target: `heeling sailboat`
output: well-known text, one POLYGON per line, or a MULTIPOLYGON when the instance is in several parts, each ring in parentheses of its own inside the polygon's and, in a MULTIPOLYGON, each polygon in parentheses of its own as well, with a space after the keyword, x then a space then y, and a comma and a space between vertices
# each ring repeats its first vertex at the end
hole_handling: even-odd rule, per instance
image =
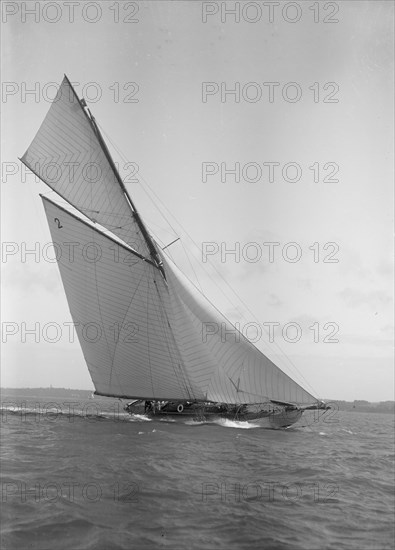
POLYGON ((83 100, 79 99, 66 75, 38 132, 21 160, 29 169, 78 212, 74 212, 41 195, 53 241, 56 245, 58 263, 70 310, 85 360, 98 395, 138 400, 128 405, 129 412, 155 415, 190 416, 197 418, 212 416, 251 421, 266 427, 286 427, 297 421, 305 409, 324 409, 329 408, 288 376, 233 327, 237 337, 223 339, 220 330, 214 330, 205 340, 202 336, 204 326, 218 327, 229 326, 229 322, 179 270, 151 236, 124 185, 93 116, 83 100))

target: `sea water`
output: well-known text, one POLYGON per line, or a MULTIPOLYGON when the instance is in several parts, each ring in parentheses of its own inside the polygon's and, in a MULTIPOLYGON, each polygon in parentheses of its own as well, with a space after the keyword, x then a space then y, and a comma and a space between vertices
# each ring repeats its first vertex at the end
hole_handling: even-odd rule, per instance
POLYGON ((122 402, 109 399, 78 400, 28 396, 21 392, 3 395, 2 420, 2 550, 153 549, 157 548, 182 549, 338 550, 393 549, 394 496, 393 492, 394 418, 389 414, 332 411, 328 414, 308 413, 296 425, 285 430, 266 430, 248 423, 227 421, 214 423, 149 419, 144 415, 132 417, 124 412, 122 402))

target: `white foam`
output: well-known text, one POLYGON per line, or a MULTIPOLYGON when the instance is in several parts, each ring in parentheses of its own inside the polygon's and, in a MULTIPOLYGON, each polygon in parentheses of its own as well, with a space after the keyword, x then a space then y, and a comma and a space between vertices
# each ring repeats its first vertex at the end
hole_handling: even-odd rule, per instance
POLYGON ((219 419, 215 421, 213 421, 217 424, 224 427, 243 429, 250 429, 259 428, 259 425, 250 423, 246 421, 235 421, 227 419, 219 419))
POLYGON ((131 422, 140 421, 152 421, 152 419, 147 417, 147 416, 139 414, 132 414, 129 419, 131 422))

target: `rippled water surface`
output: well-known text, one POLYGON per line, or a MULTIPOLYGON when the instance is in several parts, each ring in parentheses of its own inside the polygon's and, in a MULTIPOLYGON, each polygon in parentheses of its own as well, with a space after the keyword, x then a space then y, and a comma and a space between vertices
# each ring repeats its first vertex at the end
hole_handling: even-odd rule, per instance
POLYGON ((339 550, 390 549, 394 547, 393 514, 394 418, 388 414, 335 412, 320 418, 310 414, 288 430, 267 430, 253 427, 247 423, 227 422, 220 424, 150 420, 143 416, 130 417, 122 412, 122 404, 112 400, 79 401, 25 397, 3 395, 2 450, 2 549, 26 550, 170 548, 175 549, 259 549, 300 550, 334 549, 339 550))

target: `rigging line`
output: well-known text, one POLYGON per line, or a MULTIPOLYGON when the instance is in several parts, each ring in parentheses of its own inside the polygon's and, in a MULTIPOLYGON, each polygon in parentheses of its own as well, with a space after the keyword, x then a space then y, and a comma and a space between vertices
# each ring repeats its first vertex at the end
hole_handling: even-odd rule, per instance
POLYGON ((191 268, 199 287, 202 292, 203 290, 202 285, 201 285, 198 277, 196 272, 194 268, 190 257, 181 239, 181 245, 183 249, 185 255, 191 268))
POLYGON ((147 215, 145 218, 150 228, 156 227, 155 228, 155 230, 160 230, 158 231, 164 232, 169 235, 168 239, 176 238, 173 232, 170 228, 162 226, 156 223, 147 215))
POLYGON ((176 242, 180 240, 179 236, 178 238, 177 238, 168 244, 163 247, 162 246, 162 250, 163 250, 167 248, 176 242))
MULTIPOLYGON (((160 203, 163 207, 178 224, 182 229, 200 253, 201 251, 199 247, 188 232, 169 210, 163 202, 140 173, 140 178, 160 203)), ((288 362, 297 374, 311 390, 312 394, 319 395, 309 382, 306 379, 296 366, 278 344, 274 342, 275 347, 280 351, 282 355, 288 362)), ((255 320, 259 323, 258 319, 237 293, 217 269, 214 265, 211 266, 226 285, 255 320)), ((151 198, 151 200, 159 212, 175 233, 177 233, 165 215, 159 209, 155 202, 151 198)), ((124 161, 128 161, 126 158, 109 136, 106 136, 120 155, 124 161)), ((236 307, 224 293, 220 286, 215 281, 213 282, 231 304, 236 307)), ((141 187, 145 192, 149 196, 145 188, 140 184, 141 187)), ((206 274, 210 276, 207 270, 203 267, 206 274)), ((269 342, 269 344, 269 350, 271 347, 269 342)))

